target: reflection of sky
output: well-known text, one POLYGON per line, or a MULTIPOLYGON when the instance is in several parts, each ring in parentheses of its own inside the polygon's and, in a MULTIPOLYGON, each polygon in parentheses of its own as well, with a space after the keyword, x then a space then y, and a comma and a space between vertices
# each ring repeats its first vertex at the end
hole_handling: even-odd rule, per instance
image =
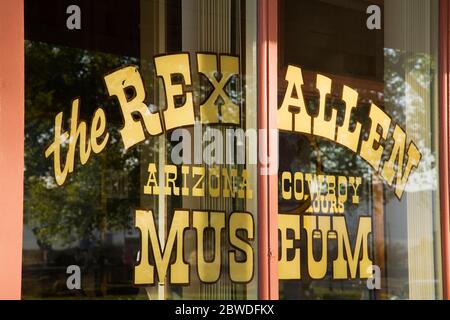
POLYGON ((23 229, 23 250, 38 250, 39 248, 39 246, 37 244, 37 240, 36 238, 30 229, 26 224, 24 224, 23 229))
MULTIPOLYGON (((418 168, 414 169, 405 188, 405 191, 414 192, 428 190, 436 190, 438 177, 437 172, 435 151, 430 148, 432 141, 431 113, 435 110, 433 105, 435 89, 433 83, 436 74, 435 70, 436 62, 433 56, 427 53, 413 53, 385 47, 384 51, 385 59, 385 96, 386 110, 393 118, 407 133, 407 148, 411 140, 415 143, 422 155, 421 161, 418 168), (424 124, 431 127, 422 128, 424 124)), ((405 160, 406 162, 407 149, 405 149, 405 160)))

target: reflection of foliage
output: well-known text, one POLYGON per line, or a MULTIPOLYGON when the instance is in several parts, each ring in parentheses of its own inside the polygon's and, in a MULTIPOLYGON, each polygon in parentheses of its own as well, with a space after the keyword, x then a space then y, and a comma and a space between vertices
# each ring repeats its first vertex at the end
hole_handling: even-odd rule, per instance
POLYGON ((409 52, 386 48, 384 52, 385 56, 385 103, 391 116, 407 132, 408 138, 414 142, 422 154, 422 159, 416 171, 412 173, 411 178, 405 191, 435 190, 437 178, 435 151, 433 147, 433 121, 432 116, 435 112, 435 79, 437 67, 437 61, 431 53, 409 52))
MULTIPOLYGON (((384 92, 379 93, 384 99, 384 104, 379 106, 392 118, 392 122, 386 143, 384 147, 383 160, 387 160, 390 154, 393 142, 390 138, 395 124, 399 124, 407 133, 407 147, 410 141, 414 142, 422 154, 422 158, 418 168, 413 172, 406 187, 406 191, 434 190, 436 186, 437 176, 435 154, 433 147, 433 125, 432 115, 434 111, 434 80, 436 73, 436 61, 430 53, 414 53, 386 48, 384 52, 385 57, 384 92)), ((280 138, 280 163, 284 170, 323 173, 337 173, 347 176, 358 175, 369 181, 374 171, 364 160, 347 149, 332 142, 312 136, 297 137, 281 133, 280 138)), ((367 137, 369 104, 359 105, 354 118, 363 125, 363 140, 367 137)), ((332 107, 338 110, 337 125, 343 122, 343 102, 339 99, 333 98, 326 101, 327 109, 332 107)), ((305 97, 311 114, 317 114, 318 102, 317 97, 311 98, 305 97)), ((393 192, 386 193, 387 201, 395 197, 393 192)), ((404 161, 408 161, 406 153, 404 161)))
MULTIPOLYGON (((103 235, 106 230, 111 231, 128 229, 131 220, 129 209, 135 201, 136 196, 125 199, 107 198, 104 191, 104 179, 102 175, 106 169, 119 173, 126 171, 126 175, 130 178, 127 186, 130 195, 138 194, 136 183, 130 182, 139 178, 139 170, 136 151, 123 152, 117 129, 121 122, 117 109, 105 104, 108 100, 102 78, 103 74, 125 64, 136 63, 133 59, 116 56, 104 53, 94 53, 79 49, 58 47, 36 42, 26 42, 26 115, 25 148, 25 221, 33 231, 41 244, 52 245, 57 243, 68 244, 76 240, 94 240, 103 235), (110 142, 102 155, 92 155, 87 164, 82 167, 78 165, 63 187, 56 187, 53 176, 53 166, 52 159, 45 159, 43 151, 53 139, 54 116, 63 110, 66 127, 70 116, 71 99, 81 96, 81 107, 80 118, 89 122, 95 108, 101 105, 106 109, 110 142)), ((76 155, 76 163, 80 163, 76 155)))

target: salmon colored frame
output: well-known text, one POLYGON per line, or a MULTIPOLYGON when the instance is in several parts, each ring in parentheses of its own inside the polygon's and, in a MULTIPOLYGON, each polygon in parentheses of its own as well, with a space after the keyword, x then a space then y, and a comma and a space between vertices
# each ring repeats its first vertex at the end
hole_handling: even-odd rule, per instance
MULTIPOLYGON (((23 209, 24 130, 24 7, 23 0, 0 0, 0 194, 0 299, 21 299, 21 280, 23 209)), ((450 159, 450 115, 450 62, 450 25, 449 21, 450 9, 450 0, 440 0, 440 70, 439 75, 440 97, 440 146, 439 150, 440 168, 440 189, 443 277, 443 294, 445 299, 450 299, 450 181, 449 177, 450 159)), ((277 62, 278 26, 278 0, 258 0, 258 128, 272 129, 276 128, 278 66, 277 62)), ((258 176, 259 260, 259 299, 278 299, 278 270, 277 211, 278 203, 277 174, 263 176, 260 172, 258 176)), ((278 157, 278 150, 270 150, 269 130, 266 135, 260 142, 259 148, 261 153, 272 159, 278 157)))
MULTIPOLYGON (((272 164, 278 157, 278 150, 272 150, 270 141, 273 137, 268 136, 277 130, 277 116, 278 65, 277 61, 278 39, 278 0, 258 0, 258 125, 259 129, 266 129, 264 139, 260 138, 258 155, 262 158, 271 158, 272 164)), ((278 225, 277 221, 278 209, 278 174, 277 169, 273 174, 265 175, 260 171, 268 168, 258 167, 258 208, 259 270, 259 298, 264 300, 271 299, 278 299, 278 225)))
POLYGON ((23 1, 13 0, 0 0, 0 145, 0 201, 1 205, 0 214, 0 299, 21 299, 21 277, 23 213, 23 181, 24 159, 24 34, 23 1))
POLYGON ((449 78, 450 66, 449 62, 450 56, 450 25, 449 21, 450 9, 450 0, 440 0, 440 6, 439 11, 440 15, 439 32, 439 62, 440 120, 439 154, 440 172, 440 202, 441 220, 442 264, 443 286, 443 298, 447 300, 450 298, 450 205, 449 201, 450 195, 449 187, 450 182, 449 178, 450 158, 450 143, 449 128, 450 124, 449 115, 450 107, 449 103, 450 99, 450 85, 449 78))

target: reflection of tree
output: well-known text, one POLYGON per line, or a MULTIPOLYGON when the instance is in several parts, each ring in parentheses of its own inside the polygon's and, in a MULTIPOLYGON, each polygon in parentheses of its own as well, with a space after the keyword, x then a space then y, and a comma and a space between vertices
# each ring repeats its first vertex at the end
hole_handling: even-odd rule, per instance
POLYGON ((432 117, 437 107, 435 99, 435 81, 437 66, 437 61, 431 53, 410 52, 386 48, 384 52, 385 56, 385 103, 389 108, 388 112, 392 117, 406 132, 409 140, 413 140, 423 156, 418 168, 411 175, 410 180, 404 191, 436 190, 437 176, 435 151, 433 147, 433 137, 436 133, 431 126, 433 122, 432 117), (430 122, 430 127, 421 128, 424 124, 430 122))
POLYGON ((109 105, 102 78, 103 74, 127 63, 135 63, 134 59, 115 56, 104 53, 94 53, 79 49, 58 47, 36 42, 26 42, 26 102, 25 157, 25 221, 36 236, 41 247, 57 244, 69 244, 76 240, 87 240, 94 241, 103 235, 106 230, 113 231, 130 229, 130 208, 139 194, 136 183, 131 183, 140 177, 136 151, 123 152, 118 133, 117 127, 122 125, 119 111, 109 105), (110 142, 102 155, 92 155, 87 164, 82 167, 78 165, 62 187, 57 187, 54 181, 52 160, 44 157, 44 149, 53 139, 54 116, 64 110, 64 119, 67 125, 70 115, 71 100, 79 95, 81 100, 80 118, 89 122, 95 109, 101 105, 106 109, 110 142), (130 180, 127 186, 130 197, 126 199, 116 199, 113 195, 109 200, 102 192, 105 179, 102 175, 106 169, 119 173, 125 171, 130 180))
MULTIPOLYGON (((390 138, 395 124, 399 124, 407 134, 407 147, 410 141, 414 142, 422 154, 422 158, 419 166, 411 175, 406 191, 434 190, 437 179, 435 152, 432 148, 432 137, 431 126, 425 134, 420 122, 413 119, 428 119, 433 110, 433 91, 436 63, 432 55, 424 53, 412 53, 391 49, 385 49, 385 61, 384 92, 379 93, 384 99, 384 105, 380 105, 392 119, 390 130, 387 141, 384 146, 383 160, 388 160, 393 142, 390 138)), ((281 133, 280 140, 283 150, 280 154, 280 162, 293 171, 297 170, 313 172, 318 174, 333 173, 348 176, 360 176, 369 181, 375 172, 364 160, 344 147, 338 145, 325 139, 305 135, 301 138, 281 133)), ((355 119, 363 125, 362 138, 366 139, 369 126, 368 120, 369 104, 359 104, 355 114, 355 119)), ((341 124, 343 120, 343 101, 338 98, 331 98, 326 101, 328 111, 330 107, 338 109, 337 124, 341 124)), ((306 97, 309 111, 313 114, 318 114, 318 97, 306 97)), ((391 200, 396 197, 392 191, 385 195, 391 200)), ((404 162, 408 161, 406 148, 404 162)), ((360 89, 368 90, 372 88, 354 88, 358 91, 360 89)), ((354 121, 350 126, 355 126, 354 121)))
MULTIPOLYGON (((435 91, 436 61, 432 54, 426 53, 414 53, 390 49, 384 49, 384 92, 378 92, 379 96, 384 97, 384 103, 379 105, 391 118, 393 122, 384 147, 383 160, 388 160, 393 142, 391 136, 395 124, 399 124, 407 134, 406 147, 412 140, 421 152, 422 158, 418 168, 412 173, 404 193, 436 190, 437 186, 436 150, 434 146, 435 125, 433 118, 436 111, 435 91)), ((374 191, 368 187, 361 189, 362 200, 357 207, 346 208, 345 215, 349 217, 346 221, 351 233, 357 226, 356 213, 362 208, 362 214, 367 214, 365 203, 372 213, 374 207, 386 215, 381 222, 386 229, 385 238, 377 239, 387 252, 382 255, 388 264, 389 289, 388 294, 403 298, 409 296, 408 287, 404 280, 408 273, 407 262, 412 251, 418 252, 423 247, 431 246, 433 239, 430 233, 418 244, 412 244, 411 238, 403 237, 401 232, 393 236, 388 231, 397 232, 407 228, 407 215, 398 218, 399 212, 391 212, 399 208, 407 208, 409 216, 416 208, 411 208, 412 199, 397 206, 398 200, 391 189, 381 195, 383 201, 376 201, 373 197, 374 191), (395 205, 390 207, 385 206, 391 201, 395 205), (390 218, 397 215, 395 219, 390 218)), ((280 132, 280 171, 299 171, 320 174, 337 174, 347 176, 360 176, 370 184, 372 175, 377 173, 360 157, 346 148, 327 140, 312 136, 280 132)), ((311 204, 283 200, 281 196, 281 179, 279 179, 279 201, 281 212, 302 212, 311 204)), ((362 123, 364 140, 367 135, 369 104, 359 103, 354 119, 362 123)), ((312 287, 303 276, 300 290, 298 284, 283 283, 285 294, 289 290, 305 295, 312 291, 312 287)), ((337 98, 327 99, 327 108, 332 107, 338 109, 338 125, 342 124, 342 101, 337 98)), ((305 97, 312 115, 317 114, 318 98, 305 97)), ((324 280, 316 282, 318 287, 330 284, 330 289, 322 289, 327 293, 322 296, 332 297, 332 282, 324 280)), ((423 207, 431 211, 422 213, 432 215, 432 208, 425 203, 423 207)), ((361 93, 372 89, 367 87, 355 89, 361 93)), ((406 148, 404 161, 408 161, 406 148)), ((342 291, 335 295, 342 298, 342 291)), ((424 234, 429 230, 423 229, 424 234)), ((319 246, 314 249, 320 250, 319 246)), ((431 192, 428 197, 432 197, 431 192)))

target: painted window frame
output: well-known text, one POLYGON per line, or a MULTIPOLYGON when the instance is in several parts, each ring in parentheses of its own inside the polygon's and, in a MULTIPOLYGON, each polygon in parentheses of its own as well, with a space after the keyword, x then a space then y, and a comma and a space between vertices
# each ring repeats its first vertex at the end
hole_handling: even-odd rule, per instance
MULTIPOLYGON (((2 206, 0 214, 0 299, 21 299, 22 261, 24 145, 24 0, 1 0, 0 5, 0 80, 0 199, 2 206)), ((450 130, 450 21, 450 0, 440 0, 439 47, 440 129, 440 209, 442 234, 443 299, 450 299, 450 130)), ((278 157, 278 150, 271 150, 270 137, 270 129, 276 129, 277 96, 278 0, 258 0, 258 124, 260 129, 266 129, 266 135, 259 145, 260 153, 271 159, 278 157)), ((262 166, 260 166, 258 175, 259 263, 259 299, 278 299, 278 246, 277 213, 278 191, 277 174, 267 175, 261 174, 262 166)))
POLYGON ((450 111, 450 83, 449 79, 450 67, 450 23, 449 19, 450 13, 450 0, 440 0, 439 9, 439 92, 440 102, 439 100, 440 119, 439 130, 440 134, 439 138, 440 144, 439 149, 440 175, 440 204, 441 226, 442 274, 443 299, 447 300, 450 299, 450 200, 450 181, 449 177, 450 171, 450 133, 449 129, 450 123, 449 115, 450 111))

